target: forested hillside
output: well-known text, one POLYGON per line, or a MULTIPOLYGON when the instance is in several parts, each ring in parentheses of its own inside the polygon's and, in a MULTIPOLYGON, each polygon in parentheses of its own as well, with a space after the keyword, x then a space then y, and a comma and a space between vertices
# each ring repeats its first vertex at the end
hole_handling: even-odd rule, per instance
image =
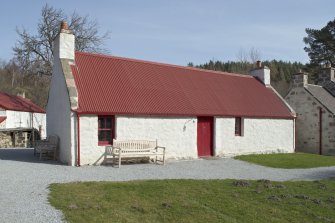
MULTIPOLYGON (((288 62, 273 60, 271 61, 264 61, 262 64, 270 68, 271 72, 271 85, 283 96, 285 96, 290 86, 290 82, 292 74, 297 73, 300 69, 305 71, 309 69, 304 64, 296 62, 288 62)), ((250 62, 239 62, 229 61, 227 62, 210 60, 208 63, 197 65, 193 65, 193 63, 189 63, 188 66, 193 66, 198 68, 229 72, 233 73, 248 74, 249 70, 255 67, 255 64, 250 62)))
POLYGON ((9 93, 15 95, 25 93, 26 98, 30 99, 36 104, 44 108, 45 108, 47 101, 50 80, 51 76, 43 75, 24 74, 15 64, 6 63, 2 63, 0 67, 0 92, 4 92, 9 93))

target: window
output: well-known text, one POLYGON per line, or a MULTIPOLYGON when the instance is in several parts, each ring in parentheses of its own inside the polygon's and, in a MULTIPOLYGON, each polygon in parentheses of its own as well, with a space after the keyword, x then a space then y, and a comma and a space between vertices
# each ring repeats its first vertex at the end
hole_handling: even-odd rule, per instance
POLYGON ((235 136, 242 136, 242 118, 240 117, 235 117, 235 136))
POLYGON ((114 137, 114 117, 112 116, 98 116, 98 145, 110 145, 112 144, 112 140, 114 137))

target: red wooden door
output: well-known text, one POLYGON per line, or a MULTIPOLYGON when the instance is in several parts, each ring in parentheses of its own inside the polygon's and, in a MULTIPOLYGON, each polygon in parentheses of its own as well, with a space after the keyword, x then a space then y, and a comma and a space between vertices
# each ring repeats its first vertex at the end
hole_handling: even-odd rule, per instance
POLYGON ((213 117, 198 117, 197 132, 197 142, 198 152, 198 156, 212 156, 213 154, 213 117))

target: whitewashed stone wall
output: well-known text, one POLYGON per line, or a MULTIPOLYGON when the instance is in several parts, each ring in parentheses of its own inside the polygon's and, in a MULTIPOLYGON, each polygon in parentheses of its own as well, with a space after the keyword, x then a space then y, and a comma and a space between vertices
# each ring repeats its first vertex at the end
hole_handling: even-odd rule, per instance
POLYGON ((235 136, 235 118, 223 118, 217 117, 215 120, 215 153, 216 156, 232 156, 242 154, 263 153, 267 153, 286 152, 284 153, 294 152, 294 120, 276 119, 267 119, 247 118, 243 118, 243 132, 242 136, 235 136))
POLYGON ((197 147, 197 117, 117 117, 117 130, 116 137, 119 139, 147 139, 158 140, 158 145, 166 147, 166 154, 167 158, 184 159, 198 158, 197 147))
POLYGON ((46 112, 47 110, 47 135, 54 134, 58 135, 60 139, 59 146, 58 158, 60 162, 65 163, 69 165, 74 165, 75 159, 73 156, 74 145, 70 143, 74 141, 73 137, 75 137, 72 132, 72 128, 75 129, 72 119, 73 119, 70 104, 68 91, 61 65, 60 60, 55 59, 53 68, 53 72, 52 79, 50 84, 49 97, 46 112))
MULTIPOLYGON (((130 117, 118 116, 115 118, 116 122, 116 138, 121 139, 139 139, 158 140, 158 144, 166 147, 166 158, 187 159, 197 158, 197 119, 194 117, 179 118, 173 117, 130 117)), ((103 157, 105 150, 105 146, 98 146, 98 120, 97 116, 89 115, 80 116, 80 147, 81 165, 85 165, 89 164, 92 165, 99 164, 103 161, 103 157)))
POLYGON ((80 118, 80 154, 81 162, 80 160, 81 165, 92 165, 99 164, 103 162, 105 149, 105 146, 98 146, 98 117, 95 115, 81 115, 80 118))
MULTIPOLYGON (((6 116, 6 110, 5 110, 1 108, 0 109, 0 116, 6 116)), ((0 128, 6 128, 6 120, 5 120, 0 123, 0 128)))
POLYGON ((5 128, 31 128, 32 124, 35 129, 39 130, 40 125, 41 127, 41 137, 44 138, 46 137, 46 114, 42 113, 33 113, 33 117, 30 112, 26 112, 16 111, 7 110, 6 113, 7 119, 5 120, 6 122, 5 128), (32 120, 31 121, 31 116, 34 119, 32 120))
MULTIPOLYGON (((214 154, 217 156, 230 156, 239 154, 289 152, 294 152, 294 121, 283 119, 257 119, 245 118, 243 121, 243 136, 235 136, 234 130, 235 126, 235 118, 215 118, 214 143, 214 154)), ((168 159, 193 159, 198 158, 197 145, 197 117, 191 117, 182 118, 176 117, 142 117, 116 116, 116 138, 121 139, 139 139, 158 140, 159 145, 166 147, 166 155, 168 159)), ((81 165, 94 165, 103 163, 105 146, 98 146, 98 117, 94 115, 80 115, 80 133, 81 165)))

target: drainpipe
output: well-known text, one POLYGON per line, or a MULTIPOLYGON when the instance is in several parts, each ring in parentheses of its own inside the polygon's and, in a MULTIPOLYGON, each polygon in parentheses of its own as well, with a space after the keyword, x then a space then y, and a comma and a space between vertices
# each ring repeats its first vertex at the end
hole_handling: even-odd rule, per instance
POLYGON ((80 167, 80 116, 78 112, 77 113, 77 167, 80 167))
POLYGON ((319 111, 319 155, 322 155, 322 109, 320 106, 319 111))
POLYGON ((296 125, 297 117, 294 117, 293 122, 293 142, 294 150, 295 154, 297 151, 296 152, 296 147, 297 141, 296 143, 297 139, 296 141, 297 134, 297 130, 296 125))
POLYGON ((34 126, 33 127, 34 123, 33 125, 34 114, 35 113, 31 112, 31 122, 32 136, 32 144, 35 149, 35 139, 34 126))

